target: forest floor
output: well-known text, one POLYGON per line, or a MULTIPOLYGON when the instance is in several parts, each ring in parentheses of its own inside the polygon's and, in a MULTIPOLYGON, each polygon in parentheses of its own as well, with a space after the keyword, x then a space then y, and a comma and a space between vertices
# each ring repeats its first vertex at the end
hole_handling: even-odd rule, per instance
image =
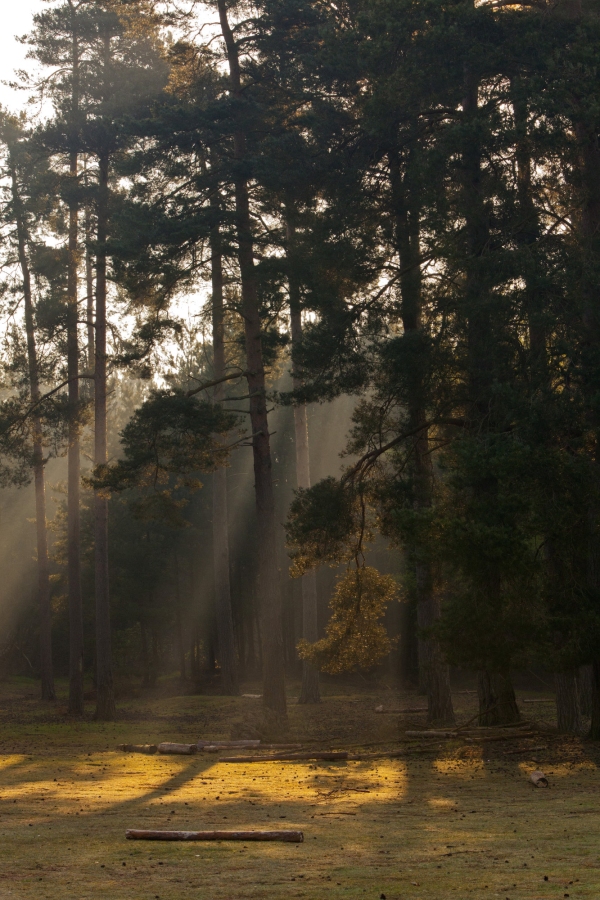
MULTIPOLYGON (((33 682, 16 678, 0 684, 0 900, 84 900, 180 900, 190 897, 212 900, 303 897, 309 900, 378 900, 467 900, 540 900, 600 898, 600 747, 580 740, 560 738, 552 728, 553 704, 520 704, 526 718, 536 725, 532 738, 489 742, 439 741, 432 747, 398 738, 406 728, 424 727, 424 714, 377 714, 374 709, 423 706, 423 698, 378 687, 323 686, 324 700, 317 708, 297 705, 291 685, 289 740, 300 740, 308 747, 377 751, 405 749, 403 757, 341 762, 221 763, 217 754, 187 756, 148 756, 117 751, 121 742, 194 741, 202 737, 229 738, 232 724, 253 715, 261 700, 185 694, 164 688, 120 703, 118 722, 104 725, 90 719, 69 722, 62 706, 42 706, 33 682), (125 840, 125 828, 224 829, 301 828, 305 843, 133 843, 125 840), (542 769, 549 778, 549 789, 536 789, 527 778, 533 769, 542 769)), ((454 696, 458 721, 466 722, 475 713, 475 695, 458 691, 454 696)), ((519 692, 519 700, 551 695, 519 692)))

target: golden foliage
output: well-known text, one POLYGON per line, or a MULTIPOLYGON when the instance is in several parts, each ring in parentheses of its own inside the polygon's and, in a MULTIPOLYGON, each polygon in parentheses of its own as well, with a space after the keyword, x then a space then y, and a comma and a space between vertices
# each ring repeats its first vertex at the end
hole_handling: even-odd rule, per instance
POLYGON ((389 653, 392 643, 380 621, 388 604, 396 598, 398 587, 392 576, 379 573, 375 568, 366 566, 348 569, 338 580, 330 604, 332 615, 326 629, 326 636, 312 645, 303 639, 297 645, 300 658, 311 660, 323 671, 335 674, 359 668, 365 669, 373 666, 389 653))

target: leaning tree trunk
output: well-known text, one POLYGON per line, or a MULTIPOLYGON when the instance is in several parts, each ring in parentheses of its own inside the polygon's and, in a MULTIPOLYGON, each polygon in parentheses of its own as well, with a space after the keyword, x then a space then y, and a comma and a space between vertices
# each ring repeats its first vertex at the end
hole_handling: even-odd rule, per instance
MULTIPOLYGON (((294 354, 302 339, 302 321, 299 283, 294 270, 294 226, 288 222, 287 232, 288 242, 288 257, 290 261, 289 286, 292 349, 293 383, 294 390, 301 390, 303 383, 302 375, 297 362, 294 359, 294 354)), ((294 405, 294 423, 297 487, 305 489, 311 486, 307 410, 307 403, 301 402, 294 405)), ((302 638, 310 643, 315 643, 318 639, 318 603, 316 570, 312 569, 301 577, 302 601, 302 638)), ((308 660, 302 660, 302 681, 299 704, 312 704, 320 702, 319 673, 318 668, 308 660)))
MULTIPOLYGON (((32 421, 34 485, 35 485, 38 595, 40 618, 40 660, 42 700, 52 701, 56 699, 53 676, 51 594, 47 538, 45 479, 42 426, 40 416, 34 413, 32 421)), ((17 171, 13 161, 9 159, 14 210, 16 218, 19 261, 22 275, 30 391, 32 406, 39 404, 41 397, 37 351, 35 337, 31 279, 27 249, 27 228, 18 187, 17 171)))
MULTIPOLYGON (((94 489, 94 533, 96 632, 96 669, 97 691, 96 719, 106 721, 114 719, 116 712, 115 705, 112 660, 110 610, 108 541, 108 495, 104 489, 94 489)), ((108 175, 109 161, 107 154, 99 157, 98 221, 96 292, 96 324, 94 398, 95 420, 95 466, 104 466, 107 462, 107 367, 106 272, 107 264, 106 249, 108 218, 108 175)))
POLYGON ((479 671, 477 685, 479 705, 479 726, 495 726, 515 724, 521 720, 512 683, 508 672, 497 672, 479 671))
MULTIPOLYGON (((69 713, 73 715, 83 715, 84 709, 83 686, 83 622, 80 550, 80 479, 79 392, 78 286, 78 204, 76 199, 71 199, 69 210, 67 306, 67 352, 69 416, 68 437, 67 563, 68 574, 69 628, 69 713)), ((70 177, 75 185, 78 175, 78 160, 76 152, 70 155, 70 177)))
MULTIPOLYGON (((255 268, 248 182, 243 172, 243 164, 246 157, 246 144, 244 132, 238 131, 234 134, 234 151, 236 166, 234 187, 236 210, 236 219, 247 369, 246 375, 249 395, 256 499, 258 551, 258 585, 261 620, 263 663, 263 702, 266 707, 283 717, 287 716, 285 689, 281 594, 277 561, 277 534, 270 445, 266 399, 265 378, 261 340, 261 318, 255 268)), ((222 32, 228 56, 231 92, 236 98, 242 98, 241 76, 237 45, 228 22, 225 0, 217 0, 222 32)))
MULTIPOLYGON (((411 159, 403 178, 401 173, 399 155, 393 151, 389 156, 392 197, 396 228, 396 239, 400 265, 401 311, 405 339, 414 341, 423 330, 422 313, 422 287, 420 237, 420 205, 418 201, 418 186, 411 178, 411 159)), ((419 631, 419 659, 420 681, 428 697, 428 720, 430 724, 452 725, 455 721, 451 695, 449 669, 438 642, 431 632, 440 617, 440 598, 435 589, 432 562, 427 549, 413 546, 412 551, 415 561, 415 576, 417 592, 417 619, 419 631)), ((433 482, 433 468, 424 408, 422 375, 416 366, 408 387, 408 409, 411 430, 415 433, 413 444, 413 461, 414 505, 417 510, 428 510, 432 504, 433 482)))
MULTIPOLYGON (((216 621, 223 694, 234 695, 239 694, 239 677, 234 632, 231 598, 227 479, 227 469, 224 465, 213 473, 213 547, 216 621)), ((211 230, 212 332, 213 342, 214 380, 225 377, 224 306, 222 255, 221 240, 218 221, 211 230)), ((224 386, 222 382, 215 387, 214 402, 219 404, 223 402, 224 386)))
POLYGON ((556 702, 558 731, 561 733, 580 734, 582 730, 581 714, 577 673, 575 669, 555 673, 556 702))

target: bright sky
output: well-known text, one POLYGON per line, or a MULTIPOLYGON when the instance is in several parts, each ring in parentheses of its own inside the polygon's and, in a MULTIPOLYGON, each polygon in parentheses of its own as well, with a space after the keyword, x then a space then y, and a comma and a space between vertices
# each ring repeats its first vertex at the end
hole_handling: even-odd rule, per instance
MULTIPOLYGON (((0 30, 0 81, 12 80, 15 69, 24 67, 26 48, 16 41, 15 36, 21 36, 31 30, 32 15, 48 6, 42 0, 3 0, 2 23, 0 30)), ((25 102, 25 94, 21 92, 13 92, 5 84, 0 84, 0 103, 12 111, 16 111, 25 102)))

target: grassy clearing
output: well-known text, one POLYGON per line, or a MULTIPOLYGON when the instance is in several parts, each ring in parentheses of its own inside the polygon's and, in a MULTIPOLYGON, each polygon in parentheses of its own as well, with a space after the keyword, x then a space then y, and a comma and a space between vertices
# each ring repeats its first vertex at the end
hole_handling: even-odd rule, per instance
MULTIPOLYGON (((455 741, 424 752, 409 751, 403 759, 339 763, 222 764, 215 755, 186 757, 144 756, 116 752, 117 743, 229 736, 230 724, 258 701, 204 696, 158 696, 124 702, 118 724, 70 723, 58 711, 40 706, 33 683, 13 681, 0 687, 0 899, 91 898, 170 900, 198 896, 205 900, 305 897, 309 900, 347 898, 437 900, 452 898, 535 900, 600 897, 600 777, 595 746, 558 739, 551 731, 552 708, 539 704, 534 711, 544 734, 529 743, 546 749, 506 755, 515 744, 466 745, 455 741), (285 826, 304 830, 304 844, 165 844, 125 842, 125 828, 252 828, 285 826), (528 771, 541 767, 550 776, 550 790, 536 790, 527 780, 528 771)), ((370 745, 371 749, 398 747, 398 716, 375 715, 374 706, 420 705, 420 698, 388 692, 343 693, 336 687, 317 710, 290 704, 290 739, 307 739, 321 746, 370 745)), ((460 694, 455 697, 462 721, 474 712, 474 697, 460 694)), ((410 715, 401 723, 406 727, 423 724, 423 716, 410 715)))

